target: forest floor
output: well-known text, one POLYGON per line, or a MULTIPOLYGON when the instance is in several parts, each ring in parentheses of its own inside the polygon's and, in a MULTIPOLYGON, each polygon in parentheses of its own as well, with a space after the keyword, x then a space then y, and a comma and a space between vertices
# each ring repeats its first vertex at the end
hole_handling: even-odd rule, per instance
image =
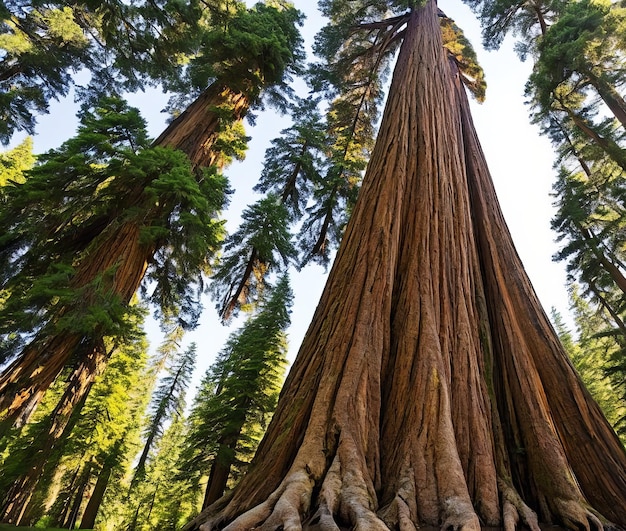
POLYGON ((56 528, 40 527, 18 527, 8 524, 0 524, 0 531, 67 531, 67 529, 56 528))

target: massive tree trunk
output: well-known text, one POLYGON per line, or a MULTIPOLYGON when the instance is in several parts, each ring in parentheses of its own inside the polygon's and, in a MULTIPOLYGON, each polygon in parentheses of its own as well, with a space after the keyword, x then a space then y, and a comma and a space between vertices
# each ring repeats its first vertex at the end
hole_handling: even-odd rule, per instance
MULTIPOLYGON (((101 341, 97 330, 89 337, 72 333, 51 331, 46 327, 24 350, 20 356, 0 374, 0 411, 6 428, 15 423, 25 409, 34 407, 33 401, 39 401, 45 392, 73 356, 89 356, 93 345, 101 341)), ((194 170, 213 165, 221 165, 221 149, 214 148, 223 124, 243 120, 249 106, 249 100, 244 94, 232 91, 220 84, 215 84, 206 89, 190 107, 168 126, 155 142, 156 146, 170 147, 181 150, 189 156, 194 170)), ((129 305, 159 244, 143 244, 140 239, 141 227, 136 223, 113 220, 106 228, 107 234, 96 249, 79 265, 72 281, 72 288, 81 289, 102 274, 111 293, 120 298, 123 303, 129 305), (113 276, 105 274, 114 270, 113 276)), ((146 208, 145 222, 161 214, 160 207, 138 190, 135 199, 120 198, 121 202, 135 208, 146 208)), ((66 312, 61 310, 59 318, 66 312)))
MULTIPOLYGON (((519 468, 525 467, 526 478, 521 475, 516 478, 521 490, 545 513, 562 514, 565 524, 574 525, 576 520, 569 521, 576 491, 599 514, 622 526, 626 526, 626 454, 615 434, 577 375, 538 301, 514 247, 498 204, 494 188, 471 119, 468 102, 459 89, 472 205, 489 309, 490 323, 495 352, 496 402, 509 437, 505 440, 510 461, 521 461, 519 468), (527 375, 528 381, 516 393, 513 386, 523 382, 519 373, 527 375), (533 436, 537 438, 539 450, 531 452, 533 436), (559 491, 559 471, 567 477, 559 491), (550 427, 550 432, 542 436, 539 432, 543 427, 550 427), (522 457, 515 453, 517 447, 525 450, 522 457), (538 397, 542 403, 533 403, 533 396, 538 397)), ((585 514, 579 511, 578 515, 581 519, 585 514)))
POLYGON ((514 528, 519 522, 537 531, 539 520, 577 528, 600 527, 609 520, 626 527, 626 454, 572 368, 529 283, 505 225, 473 127, 463 90, 442 46, 434 1, 413 10, 395 70, 378 138, 356 206, 312 322, 283 389, 275 414, 247 474, 232 494, 209 507, 186 528, 242 530, 299 529, 413 530, 422 525, 477 531, 481 525, 514 528))

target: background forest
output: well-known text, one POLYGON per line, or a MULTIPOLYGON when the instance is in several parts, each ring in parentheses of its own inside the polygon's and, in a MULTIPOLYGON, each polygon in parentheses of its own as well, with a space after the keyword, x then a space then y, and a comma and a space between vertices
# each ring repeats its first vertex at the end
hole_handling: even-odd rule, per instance
MULTIPOLYGON (((358 55, 364 44, 355 40, 342 56, 331 29, 319 30, 337 15, 337 3, 272 0, 257 4, 228 1, 182 2, 175 0, 124 2, 0 2, 0 139, 7 148, 0 155, 0 400, 0 521, 12 524, 85 529, 178 529, 235 484, 246 469, 274 409, 284 376, 304 334, 353 205, 373 142, 387 83, 385 74, 364 79, 373 57, 358 55), (33 360, 45 354, 48 366, 41 372, 33 360), (193 136, 199 124, 206 124, 202 140, 193 136)), ((515 243, 537 291, 575 365, 622 440, 626 442, 626 278, 624 194, 626 104, 623 99, 626 12, 620 3, 584 0, 535 2, 516 13, 506 0, 438 6, 466 32, 448 23, 446 46, 474 75, 476 100, 482 100, 482 65, 488 85, 485 103, 473 103, 473 112, 515 243)))

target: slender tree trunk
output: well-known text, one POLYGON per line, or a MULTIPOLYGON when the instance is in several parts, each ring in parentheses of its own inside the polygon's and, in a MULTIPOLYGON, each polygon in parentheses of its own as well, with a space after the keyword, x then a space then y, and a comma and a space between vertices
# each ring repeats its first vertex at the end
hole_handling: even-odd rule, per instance
POLYGON ((79 518, 80 510, 84 500, 84 494, 90 481, 91 477, 92 463, 90 462, 86 464, 79 481, 78 486, 74 493, 74 500, 68 516, 62 527, 69 529, 74 529, 75 525, 79 518))
POLYGON ((220 454, 219 451, 211 466, 202 506, 203 511, 217 500, 223 496, 230 473, 231 463, 227 462, 226 463, 219 461, 220 454))
POLYGON ((111 476, 113 467, 105 463, 105 465, 99 474, 94 488, 90 496, 81 519, 79 529, 93 529, 95 525, 95 521, 99 510, 104 498, 111 476))
POLYGON ((584 134, 591 142, 599 147, 619 166, 626 171, 626 152, 612 139, 603 137, 582 117, 568 106, 564 101, 558 101, 561 106, 561 111, 566 113, 576 128, 584 134))
MULTIPOLYGON (((0 374, 0 413, 11 427, 27 407, 34 407, 33 400, 40 400, 43 395, 69 360, 85 343, 90 344, 101 340, 97 333, 90 337, 46 329, 26 347, 20 356, 0 374)), ((182 150, 188 155, 195 170, 212 165, 221 165, 223 160, 222 150, 214 146, 224 125, 242 120, 249 107, 249 100, 243 93, 233 92, 219 84, 210 87, 184 112, 168 126, 154 144, 182 150)), ((109 286, 110 292, 118 297, 128 305, 140 284, 156 249, 155 245, 146 245, 140 242, 140 226, 133 222, 126 222, 114 227, 115 219, 108 227, 108 234, 96 249, 79 266, 72 283, 73 288, 81 289, 94 279, 115 267, 115 272, 109 286)), ((150 205, 146 211, 146 216, 158 215, 150 205)), ((136 200, 140 202, 143 197, 140 190, 136 200)), ((59 317, 66 311, 61 310, 59 317)))
POLYGON ((591 230, 582 226, 579 222, 574 222, 582 239, 587 245, 590 251, 596 258, 603 268, 609 275, 615 284, 626 297, 626 278, 619 268, 599 247, 597 243, 597 239, 591 230))
POLYGON ((53 504, 51 510, 47 511, 47 515, 52 518, 51 524, 57 526, 61 525, 66 519, 71 507, 71 499, 75 486, 79 479, 80 472, 83 465, 79 465, 72 475, 70 483, 63 491, 58 494, 56 499, 53 504))
POLYGON ((619 121, 622 127, 626 128, 626 103, 622 97, 611 84, 606 81, 602 76, 598 76, 590 69, 584 72, 584 75, 587 76, 590 82, 597 91, 599 95, 617 120, 619 121))
POLYGON ((160 484, 157 481, 150 503, 146 517, 146 520, 149 522, 150 517, 153 510, 157 494, 158 493, 160 484))
POLYGON ((236 448, 242 431, 243 425, 245 421, 243 419, 220 439, 218 451, 213 461, 210 472, 203 502, 202 509, 206 508, 222 497, 225 492, 230 473, 231 468, 234 462, 236 448))
POLYGON ((244 272, 236 286, 232 286, 233 290, 228 295, 219 311, 220 318, 224 321, 228 321, 237 307, 245 303, 250 291, 250 282, 254 271, 260 269, 259 265, 264 265, 259 258, 258 248, 253 247, 246 265, 244 272))
POLYGON ((186 527, 229 530, 268 529, 303 529, 412 530, 424 525, 470 531, 485 525, 513 529, 520 523, 538 531, 538 520, 576 528, 602 527, 598 514, 626 526, 626 456, 616 437, 575 374, 533 292, 504 223, 469 114, 465 96, 442 47, 435 3, 431 1, 412 12, 398 59, 378 137, 355 209, 310 327, 285 384, 274 417, 248 471, 227 503, 217 502, 186 527))

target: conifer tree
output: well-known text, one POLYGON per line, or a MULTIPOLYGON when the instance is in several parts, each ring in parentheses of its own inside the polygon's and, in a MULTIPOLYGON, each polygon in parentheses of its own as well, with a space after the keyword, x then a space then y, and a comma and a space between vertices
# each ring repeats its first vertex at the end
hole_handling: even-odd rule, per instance
POLYGON ((415 529, 424 525, 467 530, 495 525, 511 530, 520 525, 539 530, 539 522, 556 522, 574 530, 626 524, 626 454, 617 437, 577 376, 525 274, 502 217, 487 166, 472 123, 464 83, 471 89, 474 76, 464 74, 459 61, 444 47, 436 2, 327 1, 320 3, 348 54, 360 31, 369 36, 374 50, 378 41, 400 46, 385 110, 361 190, 319 304, 280 397, 277 409, 248 471, 232 494, 208 507, 188 528, 237 530, 315 527, 322 529, 415 529))
MULTIPOLYGON (((60 250, 75 253, 89 249, 87 259, 70 267, 41 263, 43 273, 49 268, 55 285, 64 286, 67 300, 61 299, 52 329, 40 321, 36 312, 29 314, 35 320, 18 324, 36 333, 35 339, 19 349, 16 360, 0 375, 0 406, 8 423, 12 423, 27 403, 37 402, 65 364, 70 353, 79 345, 83 353, 73 353, 79 356, 98 348, 98 338, 109 333, 123 334, 117 328, 131 298, 143 280, 157 284, 150 298, 163 309, 175 307, 183 326, 193 326, 200 310, 196 300, 202 277, 221 238, 221 224, 213 217, 223 203, 227 184, 218 171, 231 156, 242 152, 242 121, 250 106, 260 103, 262 94, 277 102, 285 92, 289 75, 297 70, 301 54, 301 39, 296 28, 301 15, 290 6, 258 5, 248 11, 238 2, 223 27, 207 34, 202 60, 188 68, 189 76, 201 87, 209 85, 185 111, 173 121, 151 147, 145 146, 145 133, 120 130, 97 130, 98 118, 85 113, 84 133, 94 126, 104 144, 89 152, 91 138, 69 143, 40 171, 44 172, 56 163, 67 170, 60 178, 75 170, 66 162, 72 148, 83 149, 82 156, 87 158, 72 176, 77 179, 84 173, 90 185, 89 191, 110 200, 111 211, 85 223, 81 233, 59 244, 60 250), (89 164, 91 156, 99 164, 104 162, 108 171, 121 173, 115 179, 98 188, 99 168, 89 164), (101 295, 110 308, 103 312, 92 305, 87 312, 79 308, 101 295), (85 328, 85 315, 92 321, 88 323, 89 336, 84 338, 85 328), (108 134, 112 134, 113 153, 108 152, 108 134), (69 318, 71 311, 78 311, 83 320, 69 318), (249 52, 243 59, 240 54, 243 49, 249 52), (143 148, 135 153, 135 144, 143 148)), ((22 245, 18 227, 7 231, 6 248, 22 245)), ((45 305, 49 291, 45 282, 52 277, 43 275, 39 283, 44 294, 36 303, 45 305)), ((17 211, 30 201, 22 197, 14 201, 17 211)), ((50 247, 32 255, 51 253, 50 247)), ((9 251, 3 260, 16 256, 9 251)), ((61 228, 71 229, 60 219, 61 228)))
POLYGON ((88 399, 85 392, 78 407, 67 410, 60 416, 59 409, 67 393, 62 382, 58 382, 56 392, 46 397, 46 402, 51 403, 49 411, 38 412, 33 422, 27 426, 9 447, 9 455, 3 466, 2 490, 3 500, 2 520, 12 523, 33 523, 42 512, 43 506, 46 502, 53 478, 63 469, 70 469, 69 476, 79 481, 68 488, 64 478, 58 480, 64 484, 56 487, 66 493, 67 503, 63 504, 65 511, 58 509, 60 524, 68 517, 74 500, 82 502, 84 492, 77 494, 75 489, 86 488, 93 474, 97 474, 101 461, 117 443, 122 438, 128 436, 129 425, 133 424, 131 396, 144 390, 140 384, 140 375, 145 367, 147 348, 143 336, 137 332, 135 340, 127 345, 113 350, 110 364, 99 382, 90 382, 94 387, 94 394, 88 399))
MULTIPOLYGON (((200 277, 221 238, 223 226, 213 217, 222 204, 226 185, 224 178, 209 170, 201 181, 197 180, 184 154, 167 148, 149 147, 142 118, 118 99, 106 97, 95 110, 84 113, 77 137, 44 156, 25 182, 7 189, 7 206, 2 212, 2 260, 5 267, 2 282, 8 296, 2 308, 2 334, 25 338, 22 342, 14 341, 14 350, 3 352, 4 360, 10 362, 0 377, 1 401, 7 423, 11 424, 31 397, 37 401, 70 359, 77 359, 79 365, 94 356, 96 366, 108 357, 103 341, 109 336, 119 343, 134 329, 128 323, 134 311, 130 303, 144 276, 154 285, 150 297, 162 312, 177 311, 181 325, 192 326, 198 314, 197 293, 202 284, 200 277), (115 247, 130 238, 121 249, 115 247)), ((88 371, 76 375, 86 382, 92 377, 88 371)))
POLYGON ((220 315, 225 321, 237 314, 236 309, 258 299, 262 295, 265 285, 265 277, 271 273, 285 271, 296 255, 289 230, 289 215, 286 207, 278 196, 269 195, 243 211, 241 225, 226 241, 223 255, 212 279, 211 292, 222 301, 218 309, 220 315))
POLYGON ((189 482, 182 478, 183 474, 179 468, 181 450, 184 444, 185 432, 184 418, 178 416, 171 424, 164 433, 157 445, 157 451, 147 467, 144 480, 138 484, 130 500, 126 500, 126 518, 124 523, 117 526, 132 531, 160 529, 165 530, 179 530, 189 518, 197 513, 199 509, 199 497, 197 491, 193 489, 189 482))
POLYGON ((71 506, 79 502, 82 513, 80 527, 91 529, 106 496, 112 487, 119 489, 132 464, 133 460, 140 448, 141 420, 148 402, 150 389, 146 386, 147 360, 147 346, 144 340, 133 349, 119 349, 113 355, 102 377, 95 385, 86 401, 74 428, 64 448, 60 469, 65 471, 60 488, 48 513, 51 522, 60 525, 67 520, 71 506), (75 470, 86 461, 91 461, 90 480, 84 496, 79 497, 71 478, 76 475, 75 470))
POLYGON ((147 462, 151 453, 159 439, 163 434, 166 423, 182 417, 185 406, 185 396, 193 372, 195 368, 196 356, 196 347, 194 343, 187 349, 172 360, 167 368, 167 373, 160 381, 152 396, 149 419, 145 431, 145 442, 140 456, 136 466, 131 484, 131 488, 145 476, 147 462))
POLYGON ((265 294, 257 310, 238 331, 232 334, 215 362, 206 372, 189 418, 189 429, 181 469, 190 471, 198 482, 200 476, 208 475, 203 507, 209 506, 223 494, 235 470, 240 474, 242 468, 249 460, 258 442, 259 429, 264 428, 274 410, 286 363, 286 343, 285 330, 290 325, 289 312, 292 298, 287 275, 280 278, 275 287, 265 294))

